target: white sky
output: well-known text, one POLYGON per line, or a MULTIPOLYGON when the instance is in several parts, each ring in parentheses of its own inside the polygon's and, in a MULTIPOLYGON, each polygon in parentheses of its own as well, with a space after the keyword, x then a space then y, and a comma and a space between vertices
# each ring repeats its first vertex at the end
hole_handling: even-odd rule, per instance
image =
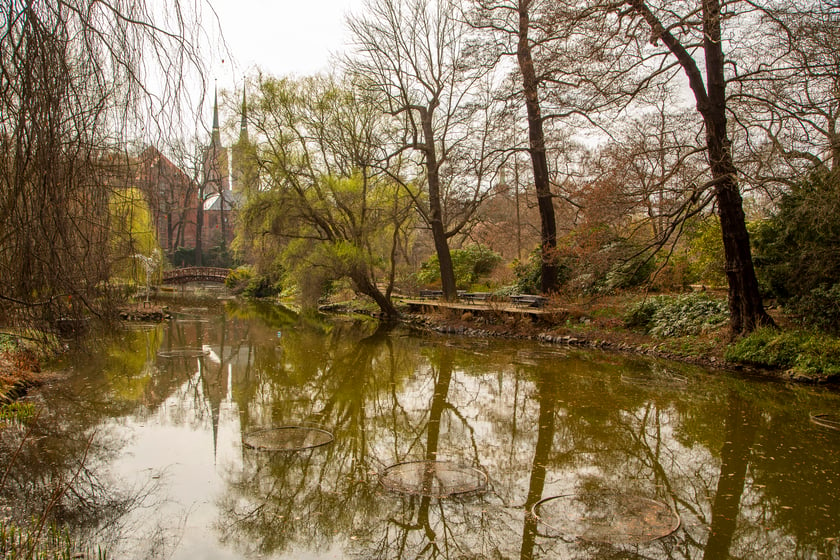
POLYGON ((363 0, 208 0, 218 16, 222 31, 233 59, 221 61, 218 55, 207 61, 212 79, 216 79, 220 89, 240 88, 244 74, 253 73, 257 67, 267 73, 278 76, 290 75, 305 76, 328 70, 330 53, 343 51, 348 35, 344 23, 345 15, 350 11, 357 11, 363 6, 363 0))

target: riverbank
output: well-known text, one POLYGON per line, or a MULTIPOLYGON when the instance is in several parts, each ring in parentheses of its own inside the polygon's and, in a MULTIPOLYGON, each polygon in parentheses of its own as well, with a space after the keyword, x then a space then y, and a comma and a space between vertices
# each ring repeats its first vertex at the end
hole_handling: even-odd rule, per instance
POLYGON ((578 324, 537 324, 518 321, 495 323, 483 321, 476 323, 471 313, 459 316, 443 313, 427 314, 405 313, 401 320, 411 328, 421 331, 461 336, 533 340, 548 344, 582 347, 636 355, 641 355, 684 362, 715 369, 735 371, 746 371, 774 378, 784 378, 784 372, 777 370, 727 362, 724 357, 727 346, 725 331, 706 333, 702 336, 682 337, 678 340, 665 341, 617 327, 603 328, 590 319, 584 319, 578 324))
MULTIPOLYGON (((496 305, 450 308, 439 306, 398 305, 404 323, 417 330, 452 335, 536 340, 544 343, 591 348, 678 361, 720 370, 761 376, 765 378, 814 384, 834 384, 840 382, 840 339, 827 334, 798 328, 776 308, 771 311, 780 329, 759 331, 736 341, 731 340, 727 324, 724 299, 702 294, 644 297, 630 294, 584 300, 552 301, 540 314, 506 313, 496 305)), ((355 300, 330 308, 331 312, 356 312, 377 315, 369 304, 355 300)))
POLYGON ((0 405, 6 405, 25 395, 28 389, 39 384, 43 378, 41 371, 40 361, 35 350, 20 346, 10 339, 0 342, 0 405))

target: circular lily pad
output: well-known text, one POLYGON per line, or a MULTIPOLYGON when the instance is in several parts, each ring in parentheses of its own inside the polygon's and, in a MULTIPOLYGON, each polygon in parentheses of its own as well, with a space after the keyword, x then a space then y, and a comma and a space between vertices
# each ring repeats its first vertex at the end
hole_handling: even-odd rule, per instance
POLYGON ((379 478, 380 484, 390 490, 406 494, 442 498, 457 495, 482 491, 486 489, 488 481, 488 475, 482 470, 444 461, 415 461, 400 463, 389 467, 380 473, 379 478))
POLYGON ((822 427, 840 431, 840 414, 830 413, 810 413, 810 421, 822 427))
POLYGON ((156 356, 163 358, 188 358, 201 357, 207 355, 209 351, 199 348, 182 348, 180 349, 176 349, 165 351, 159 351, 156 356))
POLYGON ((615 544, 640 544, 664 537, 674 532, 680 526, 680 518, 672 508, 661 502, 631 494, 616 492, 593 492, 580 494, 565 495, 547 498, 534 505, 531 513, 557 536, 573 537, 592 542, 615 544))
POLYGON ((279 427, 255 430, 245 434, 242 439, 244 446, 261 451, 298 451, 315 448, 331 443, 334 439, 333 434, 323 429, 307 426, 283 426, 279 427))

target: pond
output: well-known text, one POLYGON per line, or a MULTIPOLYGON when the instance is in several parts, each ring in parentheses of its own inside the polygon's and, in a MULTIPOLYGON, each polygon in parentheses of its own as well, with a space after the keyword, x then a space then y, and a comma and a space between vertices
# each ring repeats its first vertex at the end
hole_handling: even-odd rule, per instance
POLYGON ((95 349, 72 359, 67 376, 49 383, 33 396, 42 411, 19 448, 24 429, 2 430, 2 464, 10 464, 0 490, 19 517, 47 510, 92 542, 105 546, 109 558, 459 559, 620 558, 840 558, 840 434, 830 422, 840 407, 840 395, 828 389, 769 382, 665 362, 543 344, 419 334, 366 321, 306 319, 282 308, 228 303, 224 306, 180 308, 169 323, 117 332, 95 349))

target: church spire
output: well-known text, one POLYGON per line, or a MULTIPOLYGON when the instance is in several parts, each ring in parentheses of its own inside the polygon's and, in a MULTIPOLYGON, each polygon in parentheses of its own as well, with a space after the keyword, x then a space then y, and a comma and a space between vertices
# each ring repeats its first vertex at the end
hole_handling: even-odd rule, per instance
POLYGON ((217 147, 221 147, 220 131, 219 124, 218 109, 217 90, 217 86, 214 86, 214 93, 213 118, 212 130, 211 143, 217 147))
POLYGON ((239 138, 240 142, 248 142, 247 116, 247 112, 246 91, 244 83, 243 85, 243 92, 241 108, 241 115, 240 136, 239 138))

